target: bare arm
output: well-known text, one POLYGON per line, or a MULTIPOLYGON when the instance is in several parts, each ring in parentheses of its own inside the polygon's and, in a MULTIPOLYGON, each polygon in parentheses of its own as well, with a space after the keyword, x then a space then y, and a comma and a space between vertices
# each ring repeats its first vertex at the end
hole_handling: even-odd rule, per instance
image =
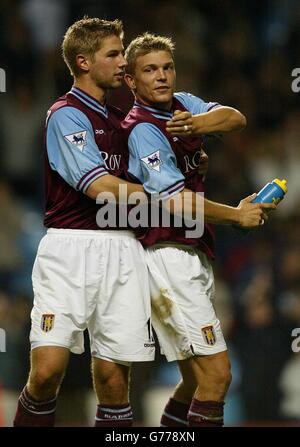
POLYGON ((185 188, 183 191, 164 203, 163 206, 169 206, 172 214, 176 214, 183 213, 183 218, 186 213, 195 219, 199 219, 199 212, 197 213, 197 204, 203 206, 204 210, 204 216, 200 216, 207 223, 227 225, 237 225, 243 228, 254 228, 262 224, 262 218, 265 222, 268 218, 267 211, 276 209, 275 204, 254 204, 250 202, 255 198, 256 194, 247 197, 242 200, 237 207, 233 207, 208 200, 185 188))
POLYGON ((242 113, 231 107, 223 106, 202 114, 193 115, 189 112, 176 110, 172 119, 166 123, 166 127, 167 131, 174 135, 188 136, 191 135, 195 136, 203 134, 220 133, 242 130, 246 125, 246 118, 242 113))
MULTIPOLYGON (((126 199, 132 193, 136 192, 140 192, 145 193, 143 186, 140 184, 132 183, 128 182, 110 174, 107 174, 95 180, 88 188, 85 194, 92 199, 96 200, 98 194, 104 192, 108 192, 112 193, 118 203, 120 196, 120 185, 124 185, 124 189, 121 191, 124 199, 124 191, 126 199)), ((146 202, 147 196, 144 194, 146 202)))
MULTIPOLYGON (((231 224, 240 226, 244 228, 254 228, 261 224, 262 219, 267 220, 268 218, 267 211, 276 209, 276 205, 270 204, 250 203, 255 198, 255 194, 247 197, 241 201, 238 207, 234 207, 222 204, 205 199, 201 196, 185 188, 184 190, 170 199, 162 202, 164 207, 169 207, 171 214, 186 213, 194 219, 199 218, 199 210, 197 211, 197 207, 200 203, 204 210, 204 216, 200 216, 207 223, 229 225, 231 224)), ((104 192, 108 192, 113 193, 117 203, 120 198, 120 185, 124 185, 125 189, 121 191, 123 198, 127 199, 130 194, 137 192, 144 193, 140 195, 145 204, 148 200, 142 185, 128 182, 109 174, 107 174, 95 180, 89 187, 86 192, 89 197, 95 200, 98 194, 104 192)))

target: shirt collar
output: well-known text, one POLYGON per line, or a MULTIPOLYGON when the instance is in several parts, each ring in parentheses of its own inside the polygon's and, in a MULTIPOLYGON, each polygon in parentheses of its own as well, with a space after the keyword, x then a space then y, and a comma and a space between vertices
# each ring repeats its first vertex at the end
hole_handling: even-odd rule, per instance
POLYGON ((107 118, 108 116, 108 111, 106 105, 103 106, 100 102, 96 100, 91 96, 79 88, 73 86, 70 91, 69 93, 73 95, 83 103, 90 108, 95 111, 100 113, 107 118))
POLYGON ((157 118, 168 121, 169 120, 172 118, 173 114, 171 111, 165 111, 148 106, 137 100, 135 100, 133 107, 141 108, 146 110, 151 113, 151 114, 157 118))

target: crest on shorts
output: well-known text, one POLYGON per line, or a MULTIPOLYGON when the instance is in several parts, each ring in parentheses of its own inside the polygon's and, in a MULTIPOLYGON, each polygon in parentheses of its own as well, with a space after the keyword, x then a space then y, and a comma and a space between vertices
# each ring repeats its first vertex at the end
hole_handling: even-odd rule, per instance
POLYGON ((43 314, 42 316, 41 325, 41 329, 45 332, 49 332, 54 327, 54 323, 55 315, 53 314, 43 314))
POLYGON ((206 343, 209 345, 214 345, 216 342, 216 335, 214 330, 213 325, 209 325, 201 328, 202 334, 206 343))

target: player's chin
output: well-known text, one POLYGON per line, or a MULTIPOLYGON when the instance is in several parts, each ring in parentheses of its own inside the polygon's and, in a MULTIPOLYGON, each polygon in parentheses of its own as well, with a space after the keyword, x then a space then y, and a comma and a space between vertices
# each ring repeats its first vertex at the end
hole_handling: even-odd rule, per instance
POLYGON ((117 88, 121 86, 122 84, 122 78, 118 79, 120 78, 115 78, 111 83, 110 88, 117 88))
POLYGON ((172 92, 168 91, 161 91, 163 92, 158 92, 156 95, 157 102, 169 102, 172 98, 172 92))

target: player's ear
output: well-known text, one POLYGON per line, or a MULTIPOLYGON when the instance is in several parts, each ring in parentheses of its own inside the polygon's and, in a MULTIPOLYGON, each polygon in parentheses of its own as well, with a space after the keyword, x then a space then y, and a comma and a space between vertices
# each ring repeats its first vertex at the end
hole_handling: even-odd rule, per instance
POLYGON ((124 79, 129 88, 134 91, 136 90, 136 86, 134 78, 129 74, 127 73, 124 75, 124 79))
POLYGON ((88 72, 90 67, 89 60, 86 56, 82 54, 78 54, 76 57, 76 63, 77 67, 81 69, 82 71, 87 72, 88 72))

